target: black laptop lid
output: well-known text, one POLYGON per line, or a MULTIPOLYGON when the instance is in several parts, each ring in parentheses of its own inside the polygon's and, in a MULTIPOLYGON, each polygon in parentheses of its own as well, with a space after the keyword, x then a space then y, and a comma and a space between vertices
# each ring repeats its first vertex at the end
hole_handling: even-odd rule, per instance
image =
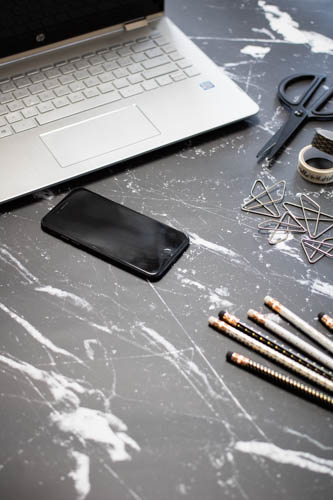
POLYGON ((36 48, 90 32, 163 11, 164 7, 164 0, 0 0, 0 58, 36 48))

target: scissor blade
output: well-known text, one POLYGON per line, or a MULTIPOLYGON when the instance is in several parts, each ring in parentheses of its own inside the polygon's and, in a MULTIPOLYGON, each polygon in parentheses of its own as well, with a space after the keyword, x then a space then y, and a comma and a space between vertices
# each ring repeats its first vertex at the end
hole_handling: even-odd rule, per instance
POLYGON ((305 113, 300 116, 293 114, 291 114, 287 122, 275 133, 258 153, 257 155, 258 161, 262 160, 264 158, 270 160, 275 156, 282 147, 296 131, 303 123, 307 118, 309 116, 305 113))

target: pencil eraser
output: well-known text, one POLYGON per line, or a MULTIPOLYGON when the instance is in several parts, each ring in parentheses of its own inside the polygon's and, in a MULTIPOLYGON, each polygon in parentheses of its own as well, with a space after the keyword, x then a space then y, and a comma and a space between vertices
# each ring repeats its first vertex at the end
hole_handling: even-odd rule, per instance
POLYGON ((226 312, 226 311, 221 310, 218 314, 219 319, 222 320, 223 320, 224 316, 226 312))
POLYGON ((326 314, 324 312, 320 312, 319 314, 318 312, 318 318, 320 319, 326 314))
POLYGON ((226 357, 227 361, 231 361, 232 359, 233 352, 232 351, 228 351, 226 355, 226 357))

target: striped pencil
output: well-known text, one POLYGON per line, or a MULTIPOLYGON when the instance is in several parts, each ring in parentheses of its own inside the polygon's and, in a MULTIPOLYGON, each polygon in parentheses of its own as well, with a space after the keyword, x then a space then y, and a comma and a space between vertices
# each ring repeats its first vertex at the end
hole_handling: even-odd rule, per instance
POLYGON ((291 332, 275 322, 267 318, 262 314, 252 309, 248 310, 248 317, 277 335, 307 354, 312 358, 324 365, 333 371, 333 359, 329 356, 291 332))
POLYGON ((247 357, 235 352, 228 352, 226 356, 227 361, 232 363, 239 367, 289 391, 301 396, 333 411, 333 398, 315 389, 308 385, 301 383, 292 377, 286 376, 261 364, 255 362, 247 357))
POLYGON ((329 351, 333 354, 333 342, 329 339, 323 334, 310 325, 305 321, 287 308, 274 299, 267 295, 264 299, 265 304, 267 305, 281 316, 286 319, 295 326, 329 351))
POLYGON ((333 393, 333 382, 307 368, 269 347, 243 333, 231 326, 215 317, 209 317, 208 321, 209 325, 221 332, 234 339, 271 360, 307 379, 333 393))

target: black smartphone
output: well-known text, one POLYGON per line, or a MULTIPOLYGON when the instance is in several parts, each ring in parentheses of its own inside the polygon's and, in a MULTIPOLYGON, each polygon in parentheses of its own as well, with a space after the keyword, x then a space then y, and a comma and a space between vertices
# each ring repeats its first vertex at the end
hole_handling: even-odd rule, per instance
POLYGON ((159 280, 189 245, 189 238, 182 232, 88 190, 83 188, 74 189, 42 219, 41 225, 43 230, 91 253, 149 280, 154 281, 159 280))

